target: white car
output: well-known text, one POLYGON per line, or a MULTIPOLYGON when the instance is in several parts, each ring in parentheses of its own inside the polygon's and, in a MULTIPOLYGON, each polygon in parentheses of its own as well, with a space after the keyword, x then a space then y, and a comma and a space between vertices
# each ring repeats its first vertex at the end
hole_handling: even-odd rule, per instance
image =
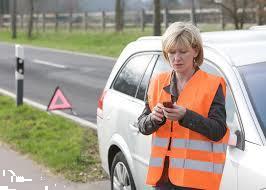
MULTIPOLYGON (((266 189, 266 141, 265 137, 266 133, 266 30, 244 30, 240 31, 234 31, 202 33, 204 48, 204 62, 201 69, 207 72, 218 75, 223 76, 227 83, 226 107, 227 117, 227 124, 231 132, 240 131, 237 141, 237 146, 228 146, 225 166, 220 189, 231 190, 257 190, 266 189)), ((149 188, 145 184, 147 170, 150 154, 151 140, 151 136, 145 136, 140 133, 136 125, 137 119, 142 112, 145 106, 145 100, 150 78, 159 72, 171 69, 162 56, 161 41, 161 37, 143 37, 127 45, 119 57, 111 73, 98 104, 97 115, 97 124, 99 147, 102 165, 105 170, 110 176, 112 189, 136 189, 141 190, 149 188)))

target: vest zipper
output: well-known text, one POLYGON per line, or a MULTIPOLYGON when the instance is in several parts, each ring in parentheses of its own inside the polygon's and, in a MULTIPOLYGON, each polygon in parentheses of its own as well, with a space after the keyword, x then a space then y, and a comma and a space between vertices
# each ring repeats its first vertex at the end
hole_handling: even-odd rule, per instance
POLYGON ((170 136, 168 147, 168 151, 169 149, 170 151, 172 138, 171 134, 172 136, 173 126, 173 121, 171 121, 171 125, 170 136))

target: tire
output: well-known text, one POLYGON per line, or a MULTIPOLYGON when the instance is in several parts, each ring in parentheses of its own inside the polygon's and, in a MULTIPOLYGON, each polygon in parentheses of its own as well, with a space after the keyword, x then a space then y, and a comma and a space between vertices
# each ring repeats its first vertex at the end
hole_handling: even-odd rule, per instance
POLYGON ((129 167, 125 157, 122 152, 118 152, 115 156, 111 167, 111 190, 136 190, 135 184, 129 167))

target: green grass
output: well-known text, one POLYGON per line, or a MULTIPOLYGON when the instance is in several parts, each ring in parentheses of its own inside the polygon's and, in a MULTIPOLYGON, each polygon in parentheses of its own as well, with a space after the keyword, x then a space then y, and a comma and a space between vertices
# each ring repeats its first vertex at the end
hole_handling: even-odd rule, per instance
POLYGON ((71 181, 83 182, 97 180, 105 178, 106 176, 101 167, 98 151, 97 137, 95 132, 91 129, 86 129, 79 126, 71 121, 64 118, 35 109, 25 105, 16 108, 15 101, 8 97, 0 95, 0 140, 8 144, 13 148, 23 154, 28 154, 32 159, 48 168, 56 174, 59 174, 64 176, 71 181))
MULTIPOLYGON (((80 29, 73 30, 71 33, 66 29, 61 28, 57 33, 52 29, 48 30, 45 32, 34 32, 32 39, 28 39, 26 35, 26 31, 19 30, 17 36, 15 40, 11 39, 11 34, 10 30, 6 29, 0 30, 0 41, 15 43, 26 44, 45 47, 88 53, 96 54, 114 57, 118 57, 122 50, 129 42, 134 41, 138 38, 142 36, 148 36, 152 35, 152 27, 146 27, 145 31, 141 33, 140 28, 125 28, 123 32, 117 33, 110 29, 104 32, 96 29, 85 32, 80 29)), ((221 28, 221 24, 206 24, 200 23, 198 26, 202 32, 222 30, 221 28)), ((226 24, 226 30, 233 30, 234 26, 231 24, 226 24)), ((245 27, 246 28, 252 25, 246 24, 245 27)), ((162 27, 162 33, 165 31, 162 27)))
POLYGON ((25 32, 18 31, 18 36, 16 40, 12 40, 10 34, 10 30, 4 30, 0 31, 0 41, 15 43, 28 44, 38 46, 48 47, 52 48, 68 50, 80 52, 97 54, 102 55, 114 57, 118 57, 124 47, 130 42, 135 40, 139 37, 145 35, 150 35, 149 31, 143 33, 138 29, 133 29, 118 33, 111 31, 104 32, 100 31, 90 31, 86 32, 80 31, 74 31, 71 33, 67 31, 60 31, 58 32, 50 31, 43 33, 34 33, 33 37, 32 39, 28 39, 25 32))

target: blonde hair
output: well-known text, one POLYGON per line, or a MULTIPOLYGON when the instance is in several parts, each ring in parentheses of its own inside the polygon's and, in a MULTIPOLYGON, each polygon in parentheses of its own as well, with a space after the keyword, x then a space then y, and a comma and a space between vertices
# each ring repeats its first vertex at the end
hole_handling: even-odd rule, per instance
POLYGON ((175 22, 170 25, 166 30, 162 37, 162 46, 163 54, 166 60, 169 62, 168 52, 169 53, 170 52, 178 46, 179 46, 186 49, 190 47, 195 48, 198 52, 197 58, 196 56, 195 59, 195 65, 193 66, 200 66, 203 62, 203 48, 202 41, 199 29, 195 26, 189 23, 177 22, 175 22))

